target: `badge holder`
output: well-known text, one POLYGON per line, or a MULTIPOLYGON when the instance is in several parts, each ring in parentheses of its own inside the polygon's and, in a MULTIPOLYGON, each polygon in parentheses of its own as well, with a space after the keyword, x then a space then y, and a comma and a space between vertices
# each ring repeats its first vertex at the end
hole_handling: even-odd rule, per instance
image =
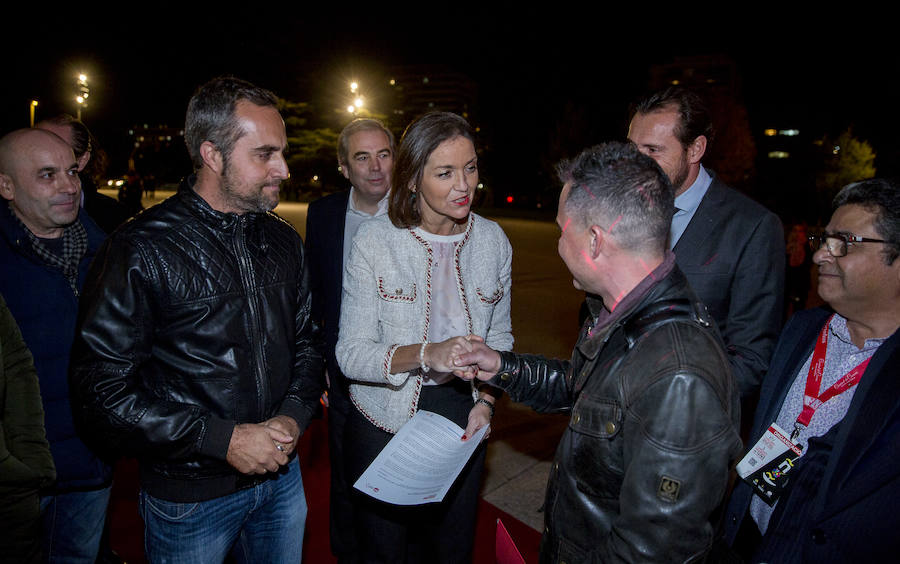
POLYGON ((754 492, 766 503, 771 507, 775 504, 783 492, 789 481, 790 474, 796 467, 802 454, 802 447, 790 440, 787 433, 773 422, 757 443, 738 464, 736 469, 740 477, 754 488, 754 492))

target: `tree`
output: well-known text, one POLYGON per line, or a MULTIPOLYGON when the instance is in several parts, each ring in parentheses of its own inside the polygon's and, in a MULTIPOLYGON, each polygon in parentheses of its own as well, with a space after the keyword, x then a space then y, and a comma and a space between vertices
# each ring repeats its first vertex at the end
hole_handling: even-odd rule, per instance
POLYGON ((876 173, 874 163, 876 155, 872 147, 867 141, 858 139, 852 135, 852 127, 849 127, 836 138, 832 139, 826 137, 821 141, 823 162, 820 169, 816 175, 816 186, 820 199, 820 209, 825 211, 830 210, 831 201, 840 189, 850 183, 874 177, 876 173))
POLYGON ((317 117, 313 106, 305 102, 295 102, 282 99, 279 104, 279 108, 285 121, 288 142, 287 163, 291 173, 291 178, 283 184, 288 198, 298 198, 304 191, 313 197, 340 185, 341 176, 337 169, 336 148, 338 133, 329 127, 316 127, 317 117))

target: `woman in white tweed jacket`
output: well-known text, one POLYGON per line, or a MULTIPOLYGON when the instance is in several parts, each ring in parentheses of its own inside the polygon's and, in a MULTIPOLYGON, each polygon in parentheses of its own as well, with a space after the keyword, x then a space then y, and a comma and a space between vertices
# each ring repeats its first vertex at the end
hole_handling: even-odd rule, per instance
MULTIPOLYGON (((353 483, 402 425, 420 408, 439 413, 465 428, 467 437, 489 422, 498 391, 490 388, 475 390, 451 374, 454 356, 467 347, 469 335, 481 336, 493 349, 510 350, 513 344, 510 319, 511 246, 499 225, 470 212, 471 203, 478 180, 477 161, 471 128, 464 119, 454 114, 434 112, 413 121, 402 138, 394 166, 388 216, 365 221, 354 238, 344 278, 339 340, 336 349, 337 360, 350 382, 350 397, 357 410, 348 417, 344 448, 348 482, 353 483)), ((403 562, 429 561, 470 562, 484 448, 482 444, 443 502, 411 508, 383 503, 354 491, 354 528, 362 561, 403 562)))

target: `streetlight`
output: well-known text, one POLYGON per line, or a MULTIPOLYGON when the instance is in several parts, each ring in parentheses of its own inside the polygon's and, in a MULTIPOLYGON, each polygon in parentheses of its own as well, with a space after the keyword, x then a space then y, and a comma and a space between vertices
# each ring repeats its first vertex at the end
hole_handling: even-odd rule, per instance
POLYGON ((77 85, 78 89, 78 94, 75 99, 78 105, 77 108, 77 119, 81 120, 82 107, 86 107, 90 91, 86 74, 80 73, 78 77, 77 85))
POLYGON ((29 107, 30 109, 30 127, 34 128, 35 118, 35 109, 38 104, 38 100, 31 100, 29 107))

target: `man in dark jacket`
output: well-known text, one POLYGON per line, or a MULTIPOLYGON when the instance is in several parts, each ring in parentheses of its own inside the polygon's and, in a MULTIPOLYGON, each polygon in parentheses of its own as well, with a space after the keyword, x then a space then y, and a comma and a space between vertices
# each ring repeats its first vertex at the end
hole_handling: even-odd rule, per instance
POLYGON ((148 210, 114 234, 98 254, 86 284, 72 364, 73 405, 88 437, 114 452, 138 457, 147 555, 150 561, 183 562, 222 561, 232 548, 240 562, 296 561, 300 559, 306 508, 295 447, 322 394, 321 361, 315 326, 310 319, 310 301, 302 241, 290 225, 270 212, 277 204, 280 183, 288 177, 285 128, 272 93, 235 78, 218 78, 202 86, 189 102, 184 136, 196 170, 173 197, 148 210))
POLYGON ((671 184, 657 165, 631 145, 612 143, 586 150, 572 162, 561 166, 562 189, 557 220, 560 230, 559 253, 574 277, 574 286, 600 298, 587 301, 591 309, 569 362, 513 353, 497 353, 472 336, 472 350, 456 360, 462 377, 476 376, 507 391, 512 398, 540 411, 571 413, 570 423, 557 449, 545 500, 545 528, 541 546, 541 562, 686 562, 702 556, 711 544, 714 528, 709 519, 725 494, 730 463, 742 448, 737 432, 739 392, 714 323, 692 292, 665 244, 674 207, 671 184))
POLYGON ((846 186, 834 199, 835 210, 823 234, 810 237, 818 270, 818 294, 830 306, 798 312, 783 329, 762 389, 746 456, 738 466, 739 473, 749 478, 735 486, 726 514, 725 540, 749 562, 893 562, 899 550, 897 501, 900 497, 900 229, 900 184, 893 180, 871 179, 846 186), (781 493, 763 487, 779 465, 786 482, 781 493), (784 445, 770 462, 758 455, 769 445, 784 445), (770 473, 760 481, 759 471, 770 473))
POLYGON ((349 398, 348 383, 335 358, 335 347, 338 340, 343 274, 353 238, 360 225, 369 218, 386 214, 394 150, 394 135, 378 120, 361 118, 351 122, 340 132, 337 148, 338 164, 343 174, 351 183, 350 190, 329 195, 310 204, 307 213, 306 248, 310 269, 313 301, 312 315, 323 331, 328 389, 328 413, 329 453, 331 463, 330 500, 329 510, 331 550, 340 562, 355 562, 358 558, 355 535, 348 524, 353 522, 353 507, 350 500, 353 484, 345 477, 343 447, 345 422, 354 408, 349 398))
POLYGON ((671 222, 669 244, 676 256, 676 262, 685 275, 696 294, 707 307, 722 334, 731 367, 747 406, 752 404, 768 365, 782 322, 782 305, 784 290, 785 249, 783 229, 778 216, 746 196, 727 186, 723 180, 701 164, 715 133, 709 111, 699 96, 680 87, 670 87, 638 101, 628 129, 628 138, 643 153, 654 159, 666 173, 673 185, 676 210, 671 222))
POLYGON ((51 484, 56 476, 44 428, 44 419, 37 376, 32 359, 14 319, 0 295, 0 532, 0 562, 35 563, 41 561, 39 491, 51 484))
POLYGON ((89 265, 104 237, 103 231, 80 209, 80 186, 75 158, 71 148, 55 134, 40 130, 19 130, 0 138, 0 289, 33 356, 39 380, 47 435, 57 472, 57 483, 54 489, 44 492, 41 500, 44 556, 47 561, 84 562, 93 563, 96 558, 108 502, 111 471, 80 439, 72 422, 67 372, 77 315, 79 296, 89 265))

